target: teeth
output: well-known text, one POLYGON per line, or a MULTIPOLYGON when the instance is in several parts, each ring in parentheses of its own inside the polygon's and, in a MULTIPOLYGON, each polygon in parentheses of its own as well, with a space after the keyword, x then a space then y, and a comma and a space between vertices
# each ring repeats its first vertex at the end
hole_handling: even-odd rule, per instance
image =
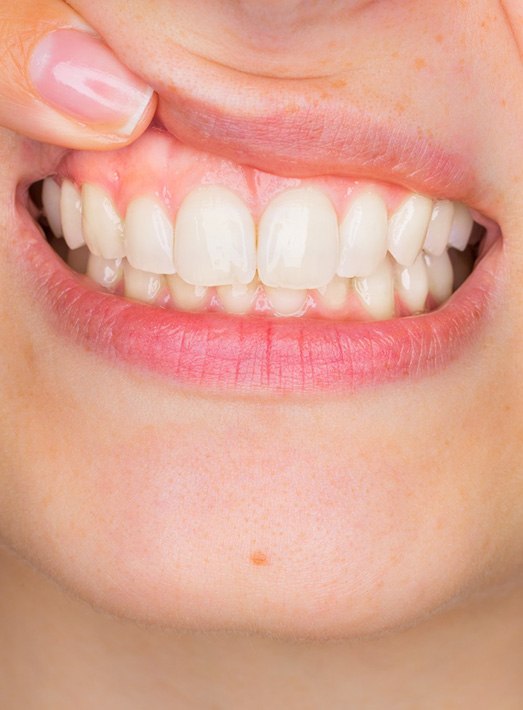
POLYGON ((88 261, 87 268, 87 275, 95 282, 101 286, 108 289, 113 289, 116 287, 123 276, 123 264, 122 259, 107 259, 91 254, 88 261))
POLYGON ((299 315, 305 305, 307 297, 307 291, 298 289, 277 288, 265 287, 265 293, 276 315, 285 316, 290 316, 299 315))
POLYGON ((354 288, 366 310, 375 320, 385 320, 393 317, 395 312, 394 287, 393 271, 389 260, 387 257, 370 276, 361 278, 354 279, 354 288))
POLYGON ((195 286, 186 282, 177 274, 167 277, 167 283, 173 303, 178 309, 183 310, 192 311, 201 310, 207 306, 209 298, 208 293, 208 288, 204 286, 195 286))
POLYGON ((254 279, 256 268, 255 226, 249 210, 242 200, 234 193, 226 188, 214 186, 205 186, 192 191, 181 205, 177 215, 175 234, 175 259, 178 273, 188 283, 205 286, 219 286, 233 284, 248 284, 254 279))
POLYGON ((147 303, 152 303, 156 300, 166 284, 164 276, 136 269, 125 261, 124 266, 125 292, 125 296, 147 303))
POLYGON ((367 192, 354 199, 340 227, 340 258, 336 274, 346 277, 366 276, 371 274, 385 258, 387 251, 388 218, 386 205, 378 194, 371 192, 367 192))
POLYGON ((258 281, 254 280, 249 285, 238 284, 218 287, 217 294, 225 310, 231 313, 239 315, 248 313, 252 308, 258 291, 259 285, 258 281))
POLYGON ((429 283, 427 271, 424 260, 422 255, 419 255, 412 266, 408 267, 403 267, 399 265, 395 265, 394 269, 395 273, 396 289, 399 296, 402 302, 412 313, 423 312, 425 309, 425 305, 429 290, 429 283))
POLYGON ((139 197, 130 203, 127 210, 125 222, 125 245, 127 259, 131 265, 137 269, 157 274, 175 274, 173 242, 174 234, 172 225, 164 210, 152 197, 139 197))
POLYGON ((85 244, 82 226, 82 201, 80 193, 73 183, 68 180, 64 180, 62 185, 61 196, 61 218, 63 234, 65 240, 70 249, 77 249, 85 244))
POLYGON ((473 226, 473 219, 469 209, 461 203, 454 203, 455 212, 449 239, 449 246, 453 247, 462 252, 466 247, 470 238, 473 226))
POLYGON ((61 187, 51 178, 46 178, 43 183, 42 190, 42 198, 43 208, 50 228, 56 237, 62 237, 61 206, 61 187))
POLYGON ((435 256, 427 254, 424 255, 428 278, 430 292, 435 301, 440 304, 447 300, 452 294, 454 277, 452 264, 446 251, 439 256, 435 256))
POLYGON ((325 287, 318 289, 318 299, 323 306, 330 310, 339 310, 346 306, 348 297, 350 292, 350 282, 348 279, 335 276, 331 282, 325 287))
POLYGON ((429 198, 419 195, 411 195, 393 215, 390 220, 388 237, 389 251, 399 264, 410 267, 416 259, 423 245, 432 213, 432 202, 429 198))
POLYGON ((447 200, 443 200, 435 203, 423 248, 428 253, 439 257, 446 250, 454 216, 454 206, 452 202, 447 200))
POLYGON ((125 255, 123 237, 123 223, 109 195, 99 186, 91 184, 84 184, 82 188, 83 224, 83 234, 88 247, 92 254, 108 259, 122 259, 125 255))
POLYGON ((260 279, 267 286, 289 289, 312 289, 326 286, 335 275, 338 256, 338 231, 337 216, 331 201, 321 192, 313 188, 300 188, 286 191, 277 196, 266 209, 261 219, 259 227, 258 268, 260 279))

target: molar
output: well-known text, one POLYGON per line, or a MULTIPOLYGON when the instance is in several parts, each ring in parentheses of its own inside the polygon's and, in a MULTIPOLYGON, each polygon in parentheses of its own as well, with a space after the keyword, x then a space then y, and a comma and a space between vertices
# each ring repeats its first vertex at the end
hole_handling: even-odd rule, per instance
POLYGON ((388 237, 389 251, 399 264, 406 266, 411 266, 419 255, 425 239, 432 213, 432 201, 425 196, 414 194, 405 200, 396 212, 392 216, 390 220, 388 237))
POLYGON ((352 202, 347 213, 340 226, 340 257, 337 272, 338 276, 351 277, 363 277, 372 274, 386 256, 387 250, 388 216, 385 203, 377 193, 368 191, 357 196, 352 202))
POLYGON ((128 262, 136 269, 156 274, 174 274, 176 271, 174 263, 174 231, 170 220, 163 208, 155 199, 147 196, 142 196, 131 201, 127 209, 125 221, 125 251, 128 262))
POLYGON ((83 215, 82 222, 84 238, 92 254, 107 259, 122 259, 125 255, 123 236, 123 223, 110 197, 103 188, 93 184, 84 184, 82 188, 82 207, 83 215))

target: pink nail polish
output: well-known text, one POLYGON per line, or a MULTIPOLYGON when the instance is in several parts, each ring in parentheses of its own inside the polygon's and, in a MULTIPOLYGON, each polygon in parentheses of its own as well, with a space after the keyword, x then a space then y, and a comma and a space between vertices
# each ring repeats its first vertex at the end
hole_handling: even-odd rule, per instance
POLYGON ((31 79, 36 89, 46 102, 85 123, 102 125, 121 135, 131 134, 151 101, 153 90, 122 64, 101 40, 87 33, 70 29, 63 29, 52 32, 44 37, 37 46, 32 55, 29 69, 31 79))

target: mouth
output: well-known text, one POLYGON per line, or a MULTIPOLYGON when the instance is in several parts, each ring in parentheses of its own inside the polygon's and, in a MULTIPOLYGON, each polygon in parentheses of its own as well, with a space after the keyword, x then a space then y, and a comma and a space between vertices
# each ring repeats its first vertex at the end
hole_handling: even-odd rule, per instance
POLYGON ((499 273, 502 238, 497 224, 468 205, 444 195, 432 195, 373 178, 342 176, 284 177, 188 146, 155 126, 130 147, 106 153, 70 152, 44 179, 19 189, 18 208, 24 235, 16 244, 20 265, 36 301, 56 330, 106 359, 168 377, 181 386, 249 393, 349 392, 361 387, 407 378, 413 379, 439 370, 460 355, 478 335, 487 319, 499 273))

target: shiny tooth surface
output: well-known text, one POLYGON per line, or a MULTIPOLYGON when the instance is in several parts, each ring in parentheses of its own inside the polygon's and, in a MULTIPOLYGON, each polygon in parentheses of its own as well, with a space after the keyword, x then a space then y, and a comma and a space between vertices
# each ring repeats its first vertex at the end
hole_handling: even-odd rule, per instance
POLYGON ((153 303, 157 298, 166 284, 164 276, 136 269, 126 261, 124 263, 124 274, 125 296, 147 303, 153 303))
POLYGON ((403 267, 399 265, 394 266, 396 290, 402 302, 412 313, 421 312, 425 311, 425 305, 429 290, 429 283, 427 271, 423 255, 420 254, 412 265, 408 267, 403 267))
POLYGON ((196 285, 209 286, 218 286, 234 284, 248 284, 254 279, 256 268, 255 225, 252 215, 242 199, 229 189, 219 186, 203 186, 192 191, 185 199, 179 209, 176 220, 175 233, 175 262, 177 271, 186 282, 196 285))
POLYGON ((340 226, 340 253, 337 274, 344 277, 366 276, 372 273, 385 258, 387 251, 388 215, 385 203, 377 193, 369 191, 357 196, 350 205, 349 209, 340 226))
POLYGON ((217 295, 225 310, 230 313, 239 315, 248 313, 253 306, 259 286, 258 280, 254 280, 249 284, 238 284, 226 286, 221 286, 217 288, 217 295))
POLYGON ((83 184, 82 189, 82 218, 83 234, 87 245, 92 254, 108 259, 122 259, 125 255, 123 236, 123 223, 110 197, 104 189, 95 184, 83 184))
POLYGON ((85 244, 84 246, 74 250, 69 250, 67 257, 67 262, 72 269, 78 273, 85 274, 87 270, 88 262, 90 254, 89 250, 85 244))
POLYGON ((389 222, 388 239, 388 245, 389 251, 399 264, 406 266, 411 266, 419 254, 424 243, 432 212, 432 201, 425 196, 414 194, 405 200, 392 216, 389 222))
POLYGON ((267 286, 288 289, 312 289, 326 286, 335 275, 338 260, 339 240, 339 232, 336 212, 328 197, 322 192, 314 188, 299 188, 286 191, 280 194, 271 201, 263 213, 259 226, 258 247, 258 270, 261 281, 267 286))
POLYGON ((287 316, 299 315, 304 307, 307 297, 307 291, 300 289, 293 289, 265 287, 265 293, 276 315, 287 316))
POLYGON ((473 223, 473 219, 469 209, 461 203, 454 203, 454 217, 449 238, 449 246, 462 251, 466 248, 472 231, 473 223))
POLYGON ((349 279, 335 276, 327 286, 318 289, 318 301, 327 308, 333 310, 339 310, 345 306, 351 289, 351 282, 349 279))
POLYGON ((94 281, 101 286, 108 289, 113 289, 116 287, 123 276, 123 263, 122 259, 107 259, 90 253, 87 266, 87 275, 94 281))
POLYGON ((61 196, 61 218, 63 234, 66 242, 70 249, 77 249, 85 244, 82 226, 82 204, 81 193, 72 182, 68 180, 64 180, 62 185, 61 196))
POLYGON ((355 278, 353 282, 354 289, 369 315, 377 320, 385 320, 393 317, 395 312, 394 287, 393 269, 389 258, 387 257, 370 276, 359 278, 355 278))
POLYGON ((447 300, 452 294, 454 277, 452 264, 446 250, 443 254, 436 256, 425 253, 424 258, 427 271, 430 293, 436 302, 440 304, 447 300))
POLYGON ((163 208, 156 199, 148 196, 142 196, 131 201, 126 212, 124 232, 125 236, 125 251, 127 259, 130 265, 139 270, 159 274, 174 274, 176 270, 174 264, 174 250, 173 246, 174 232, 170 219, 163 208))
POLYGON ((432 213, 428 229, 423 248, 427 253, 437 256, 442 255, 447 247, 454 215, 454 204, 448 200, 440 200, 435 203, 432 213))
POLYGON ((63 236, 61 217, 61 187, 51 178, 47 178, 43 181, 42 190, 42 201, 43 207, 50 229, 57 238, 63 236))
POLYGON ((178 274, 167 276, 167 282, 172 301, 177 309, 191 311, 201 310, 207 306, 209 299, 209 289, 204 286, 197 286, 187 283, 178 274))

